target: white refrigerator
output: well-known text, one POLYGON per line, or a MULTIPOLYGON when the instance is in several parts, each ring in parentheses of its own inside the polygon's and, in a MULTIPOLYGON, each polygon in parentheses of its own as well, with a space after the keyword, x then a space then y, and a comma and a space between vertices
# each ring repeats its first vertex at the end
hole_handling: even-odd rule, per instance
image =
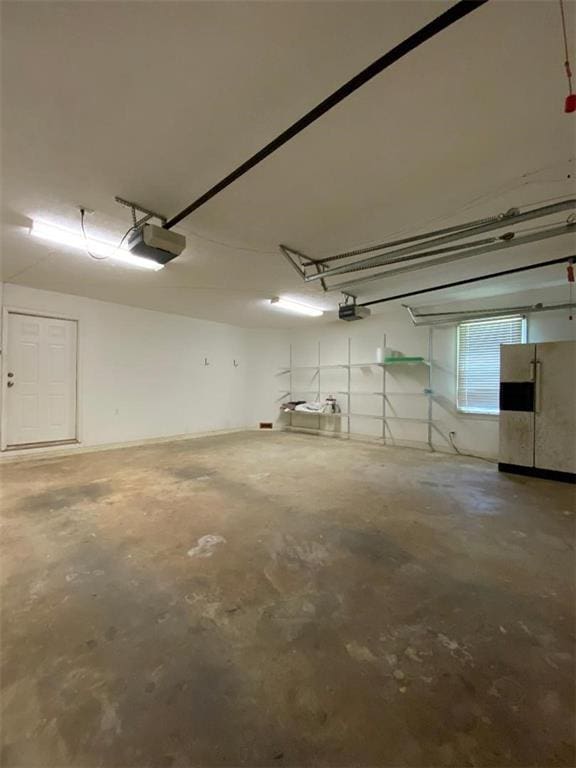
POLYGON ((576 340, 530 344, 502 345, 500 361, 500 429, 499 470, 576 483, 576 340))

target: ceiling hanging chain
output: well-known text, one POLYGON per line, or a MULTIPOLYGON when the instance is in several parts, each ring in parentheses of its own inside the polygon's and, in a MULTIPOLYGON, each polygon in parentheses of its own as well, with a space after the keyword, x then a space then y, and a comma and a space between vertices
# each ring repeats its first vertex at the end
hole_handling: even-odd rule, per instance
POLYGON ((563 39, 565 58, 564 65, 568 82, 569 93, 565 100, 565 113, 571 113, 576 111, 576 94, 573 93, 572 80, 572 74, 571 70, 569 52, 564 3, 564 0, 559 0, 561 17, 563 39))

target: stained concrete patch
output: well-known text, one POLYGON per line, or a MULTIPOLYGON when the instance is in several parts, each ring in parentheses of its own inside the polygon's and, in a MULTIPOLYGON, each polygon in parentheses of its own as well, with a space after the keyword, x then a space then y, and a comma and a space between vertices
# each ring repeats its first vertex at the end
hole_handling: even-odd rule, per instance
POLYGON ((338 529, 332 532, 332 536, 342 548, 356 556, 362 557, 374 562, 391 565, 397 567, 401 566, 412 560, 412 556, 381 531, 376 529, 358 529, 349 528, 345 529, 338 529))
POLYGON ((189 481, 198 481, 205 482, 211 479, 214 473, 202 466, 191 465, 193 466, 186 465, 188 466, 177 467, 172 467, 168 470, 170 475, 178 480, 189 481))
POLYGON ((259 472, 257 473, 248 475, 249 480, 258 482, 266 479, 270 477, 271 472, 259 472))
POLYGON ((197 545, 189 549, 187 553, 189 557, 197 557, 204 558, 212 556, 216 547, 220 544, 226 543, 226 539, 219 535, 208 534, 203 536, 198 539, 197 545))
POLYGON ((269 544, 269 550, 274 560, 290 566, 301 566, 313 568, 318 568, 330 561, 332 555, 325 542, 313 538, 301 539, 289 534, 275 533, 269 544))
POLYGON ((19 507, 19 511, 30 513, 43 513, 60 510, 86 503, 94 503, 101 500, 112 492, 110 481, 96 482, 74 485, 62 486, 55 489, 51 489, 38 494, 25 497, 19 507))
POLYGON ((377 658, 370 649, 354 641, 353 641, 346 644, 346 649, 351 658, 359 662, 372 662, 377 661, 377 658))

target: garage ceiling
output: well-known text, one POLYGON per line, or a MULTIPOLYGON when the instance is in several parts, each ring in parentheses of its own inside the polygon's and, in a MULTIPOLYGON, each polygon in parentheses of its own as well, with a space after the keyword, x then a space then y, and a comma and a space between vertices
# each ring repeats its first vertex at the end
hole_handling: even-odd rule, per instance
MULTIPOLYGON (((96 210, 87 223, 95 236, 120 236, 130 223, 128 212, 113 203, 116 194, 172 216, 357 72, 452 4, 442 2, 2 2, 3 280, 24 285, 253 327, 288 327, 295 318, 271 310, 265 299, 282 294, 334 309, 339 297, 302 284, 278 252, 280 241, 315 256, 506 210, 510 205, 526 205, 574 194, 574 116, 562 113, 566 87, 563 75, 559 9, 555 2, 490 2, 381 74, 177 227, 189 240, 185 253, 161 272, 151 273, 91 260, 82 253, 32 240, 27 231, 33 218, 77 228, 79 203, 96 210)), ((366 287, 366 297, 391 293, 575 252, 574 240, 565 237, 538 245, 417 272, 366 287)), ((527 288, 564 286, 563 269, 531 273, 503 283, 474 286, 475 297, 527 288)), ((463 290, 442 293, 441 300, 452 301, 469 295, 463 290)), ((575 4, 567 3, 569 28, 573 32, 575 4)))

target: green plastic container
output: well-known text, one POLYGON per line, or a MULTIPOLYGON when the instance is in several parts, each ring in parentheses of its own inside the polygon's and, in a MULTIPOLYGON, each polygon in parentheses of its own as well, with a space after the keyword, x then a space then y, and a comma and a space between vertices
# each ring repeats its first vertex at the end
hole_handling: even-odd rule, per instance
POLYGON ((413 357, 407 356, 395 356, 393 357, 384 357, 384 363, 386 364, 419 363, 424 363, 425 361, 424 357, 418 356, 413 357))

